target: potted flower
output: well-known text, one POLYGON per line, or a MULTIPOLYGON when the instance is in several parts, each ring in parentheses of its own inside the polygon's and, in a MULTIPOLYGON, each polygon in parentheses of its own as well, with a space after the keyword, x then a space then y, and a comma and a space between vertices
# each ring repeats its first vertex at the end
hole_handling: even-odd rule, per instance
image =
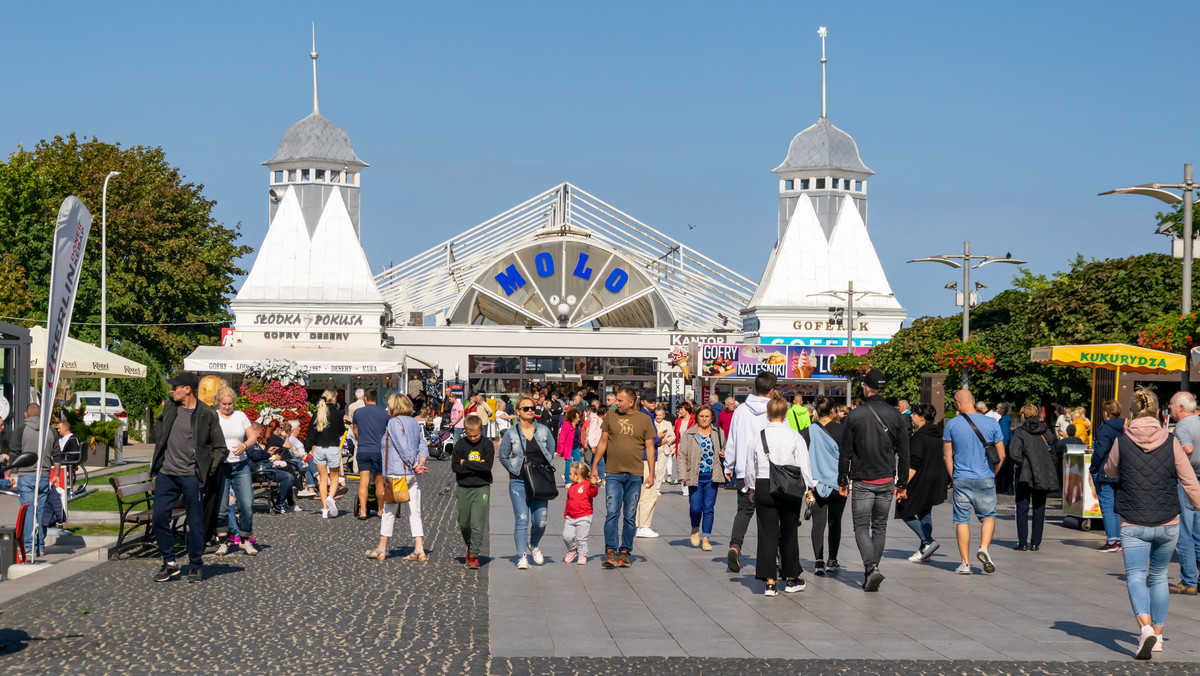
POLYGON ((989 372, 995 370, 995 353, 983 347, 975 338, 967 341, 956 339, 951 341, 947 341, 935 355, 935 359, 940 366, 950 372, 972 371, 977 372, 989 372))
POLYGON ((850 379, 860 378, 866 374, 871 368, 871 363, 866 355, 847 354, 836 355, 831 361, 829 369, 831 373, 838 377, 850 379))

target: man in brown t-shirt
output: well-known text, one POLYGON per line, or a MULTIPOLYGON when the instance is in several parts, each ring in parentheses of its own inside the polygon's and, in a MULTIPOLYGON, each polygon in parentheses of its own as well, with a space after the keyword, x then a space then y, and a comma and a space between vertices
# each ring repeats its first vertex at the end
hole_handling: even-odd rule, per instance
POLYGON ((642 487, 652 487, 655 467, 655 429, 650 419, 637 408, 638 393, 633 388, 623 388, 617 393, 615 409, 610 409, 602 424, 602 434, 592 460, 592 474, 598 476, 598 466, 602 458, 606 460, 606 516, 604 529, 606 552, 602 565, 606 568, 627 568, 635 531, 635 515, 642 487), (624 520, 618 543, 618 519, 624 520), (644 469, 643 458, 648 467, 644 469))

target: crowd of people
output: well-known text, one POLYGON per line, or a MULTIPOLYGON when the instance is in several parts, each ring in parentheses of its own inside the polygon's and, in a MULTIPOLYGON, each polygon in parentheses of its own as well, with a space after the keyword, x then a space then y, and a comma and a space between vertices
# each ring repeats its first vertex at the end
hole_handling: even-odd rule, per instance
MULTIPOLYGON (((805 590, 798 530, 810 520, 813 574, 836 574, 847 502, 866 592, 879 592, 885 579, 885 544, 889 519, 900 519, 919 539, 907 562, 926 564, 942 546, 934 537, 933 508, 951 500, 960 575, 996 572, 992 551, 1001 478, 1010 468, 1016 507, 1016 552, 1041 551, 1048 496, 1062 488, 1062 454, 1070 444, 1093 442, 1091 468, 1107 534, 1101 552, 1123 552, 1129 598, 1139 627, 1138 659, 1160 650, 1170 594, 1196 595, 1200 577, 1200 454, 1192 454, 1200 429, 1194 396, 1180 391, 1167 405, 1175 430, 1164 427, 1154 393, 1140 389, 1125 418, 1117 401, 1103 402, 1101 423, 1093 427, 1082 409, 1064 410, 1051 425, 1034 403, 1021 406, 1014 421, 1006 403, 991 411, 964 388, 953 395, 954 415, 942 420, 933 404, 886 401, 886 376, 873 369, 860 379, 863 395, 848 407, 826 396, 784 399, 771 372, 760 372, 745 400, 679 401, 672 415, 651 389, 563 394, 553 390, 490 398, 475 392, 463 402, 449 392, 441 413, 449 426, 458 520, 468 569, 480 568, 495 460, 507 474, 507 490, 514 516, 515 566, 523 570, 546 562, 542 547, 550 504, 565 490, 562 537, 565 563, 587 565, 595 499, 603 488, 603 552, 598 554, 603 568, 630 568, 635 539, 659 537, 652 524, 663 487, 679 485, 688 502, 691 546, 711 552, 717 496, 724 487, 737 491, 725 561, 729 572, 741 572, 743 543, 752 520, 758 529, 754 576, 767 597, 805 590), (1167 564, 1177 552, 1182 580, 1169 586, 1167 564)), ((160 416, 151 469, 155 493, 154 534, 163 561, 156 582, 181 576, 169 512, 177 506, 186 510, 187 580, 203 580, 202 555, 212 543, 218 553, 258 554, 253 507, 255 481, 269 480, 275 487, 271 511, 282 515, 302 511, 302 499, 313 498, 322 518, 338 518, 347 470, 358 472, 354 517, 367 520, 372 502, 380 519, 379 539, 365 556, 385 560, 401 505, 406 505, 412 548, 404 560, 427 561, 421 515, 421 480, 430 454, 426 428, 435 412, 406 394, 392 394, 381 407, 374 390, 358 391, 354 403, 342 409, 333 391, 322 393, 305 435, 297 422, 262 424, 235 409, 234 391, 222 387, 211 408, 196 398, 199 382, 194 374, 182 373, 170 380, 172 395, 160 416)), ((43 479, 72 447, 69 426, 55 421, 61 432, 43 459, 43 479)), ((39 410, 31 404, 21 434, 37 444, 39 410)), ((34 466, 14 476, 21 495, 32 494, 34 466)), ((37 552, 43 532, 35 527, 24 533, 27 549, 37 552)))

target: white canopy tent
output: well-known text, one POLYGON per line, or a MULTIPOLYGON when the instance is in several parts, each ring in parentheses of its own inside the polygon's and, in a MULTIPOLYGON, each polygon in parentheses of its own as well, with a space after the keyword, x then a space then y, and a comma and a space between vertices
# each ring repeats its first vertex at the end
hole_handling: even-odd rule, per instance
MULTIPOLYGON (((68 337, 64 349, 60 377, 76 378, 81 377, 112 378, 145 378, 148 372, 144 365, 112 353, 97 346, 68 337)), ((46 351, 47 331, 45 327, 36 326, 29 328, 32 341, 30 367, 32 372, 43 370, 46 351)))

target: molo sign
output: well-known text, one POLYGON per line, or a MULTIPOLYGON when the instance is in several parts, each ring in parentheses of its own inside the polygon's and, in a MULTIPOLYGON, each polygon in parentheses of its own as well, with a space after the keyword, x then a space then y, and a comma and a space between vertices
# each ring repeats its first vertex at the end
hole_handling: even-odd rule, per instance
MULTIPOLYGON (((506 296, 510 296, 527 283, 516 264, 511 262, 505 269, 493 277, 506 296)), ((559 267, 552 253, 544 251, 533 255, 534 272, 541 278, 553 278, 560 269, 566 269, 566 265, 559 267)), ((592 281, 596 271, 588 264, 592 254, 581 251, 576 253, 570 275, 585 281, 592 281)), ((603 288, 612 293, 619 293, 629 280, 629 273, 622 268, 613 266, 609 269, 603 283, 603 288)))

